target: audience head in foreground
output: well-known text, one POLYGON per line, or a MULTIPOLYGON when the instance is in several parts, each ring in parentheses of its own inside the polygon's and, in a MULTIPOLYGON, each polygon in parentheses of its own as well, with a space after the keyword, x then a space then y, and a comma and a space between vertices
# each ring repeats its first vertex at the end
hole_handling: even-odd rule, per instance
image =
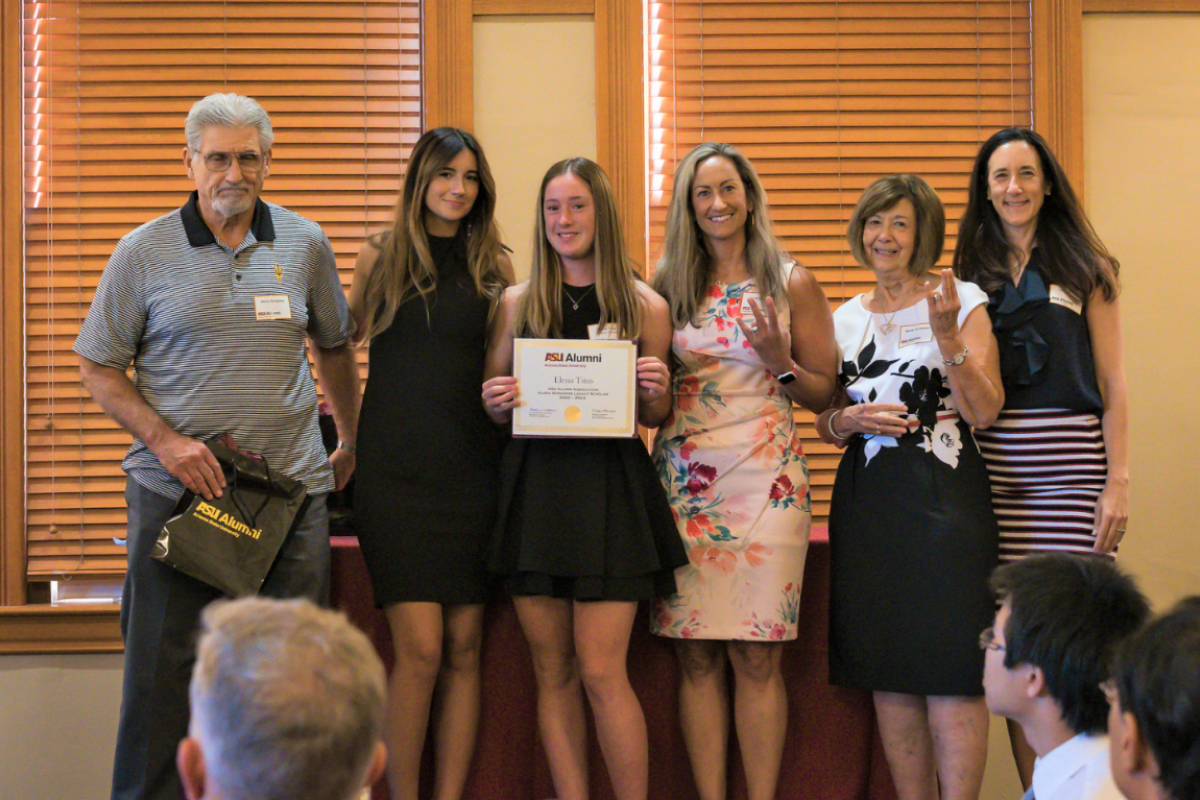
POLYGON ((1039 757, 1033 776, 1033 794, 1040 800, 1119 797, 1108 770, 1107 742, 1104 736, 1109 707, 1101 684, 1109 679, 1116 650, 1122 641, 1137 630, 1149 615, 1149 605, 1130 577, 1105 558, 1063 554, 1034 555, 996 569, 991 582, 1001 604, 993 627, 981 634, 981 644, 986 650, 984 684, 989 710, 1020 724, 1031 747, 1039 757))
POLYGON ((1200 800, 1200 596, 1192 596, 1179 603, 1174 609, 1157 618, 1125 642, 1117 656, 1109 695, 1112 699, 1109 727, 1112 774, 1119 789, 1130 800, 1200 800))
POLYGON ((341 614, 320 609, 307 600, 282 601, 250 598, 213 604, 206 609, 190 691, 192 713, 189 736, 180 743, 177 760, 188 800, 349 800, 381 776, 386 756, 382 736, 385 684, 384 669, 369 640, 341 614))

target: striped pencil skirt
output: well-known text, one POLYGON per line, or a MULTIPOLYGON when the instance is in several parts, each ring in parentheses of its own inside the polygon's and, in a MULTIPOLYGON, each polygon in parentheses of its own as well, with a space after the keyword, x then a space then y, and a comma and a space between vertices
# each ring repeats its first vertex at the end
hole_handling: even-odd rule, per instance
POLYGON ((1107 478, 1107 463, 1100 419, 1093 414, 1051 409, 1003 410, 994 424, 988 429, 973 432, 988 468, 995 514, 999 526, 1000 562, 1015 561, 1029 554, 1044 552, 1092 553, 1095 540, 1093 529, 1096 504, 1107 478))

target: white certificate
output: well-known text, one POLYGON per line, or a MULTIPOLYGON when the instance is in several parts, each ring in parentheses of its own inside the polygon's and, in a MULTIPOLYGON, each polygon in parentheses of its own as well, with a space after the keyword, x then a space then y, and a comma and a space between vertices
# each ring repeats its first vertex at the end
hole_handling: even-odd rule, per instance
POLYGON ((513 435, 545 437, 632 437, 636 435, 637 346, 635 342, 618 340, 514 339, 514 375, 518 380, 520 401, 513 414, 513 435))

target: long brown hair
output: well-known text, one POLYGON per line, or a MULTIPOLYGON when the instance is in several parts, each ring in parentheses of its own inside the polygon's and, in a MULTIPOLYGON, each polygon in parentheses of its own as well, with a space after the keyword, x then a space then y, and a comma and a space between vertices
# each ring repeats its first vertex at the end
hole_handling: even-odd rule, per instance
POLYGON ((1081 302, 1086 302, 1098 288, 1109 302, 1117 296, 1119 263, 1105 248, 1083 211, 1064 171, 1045 140, 1031 129, 1009 128, 994 133, 980 148, 972 171, 966 208, 961 219, 953 263, 954 272, 960 279, 973 282, 989 293, 1011 279, 1008 260, 1010 254, 1016 253, 1014 246, 1009 243, 999 216, 988 197, 989 181, 988 167, 991 156, 1001 145, 1022 140, 1034 148, 1040 160, 1045 181, 1052 190, 1045 198, 1037 218, 1036 241, 1039 254, 1038 265, 1048 282, 1062 286, 1081 302))
POLYGON ((439 127, 426 132, 413 147, 391 230, 371 240, 380 250, 380 255, 368 278, 365 291, 366 308, 363 341, 367 342, 390 326, 400 305, 418 295, 427 303, 437 281, 437 267, 432 258, 424 220, 426 194, 434 176, 465 149, 469 149, 476 158, 479 192, 470 211, 460 224, 458 236, 466 236, 467 261, 469 272, 480 295, 491 301, 493 311, 507 284, 500 267, 502 248, 499 230, 494 218, 496 199, 494 179, 482 149, 476 139, 468 132, 453 127, 439 127))
POLYGON ((549 242, 545 225, 544 206, 547 186, 554 178, 568 174, 574 175, 586 184, 592 193, 595 211, 595 234, 593 246, 596 265, 596 293, 601 311, 600 326, 615 322, 622 338, 635 338, 640 334, 642 302, 636 285, 637 277, 632 259, 628 256, 611 186, 604 171, 589 159, 578 157, 557 162, 545 173, 538 195, 534 246, 529 283, 519 299, 515 313, 514 328, 518 337, 557 338, 562 335, 562 261, 549 242))
POLYGON ((753 165, 739 150, 729 144, 709 142, 699 145, 686 155, 676 168, 672 198, 668 213, 663 251, 655 271, 653 286, 670 305, 673 326, 682 328, 693 322, 705 302, 711 279, 709 272, 710 256, 696 218, 691 196, 697 168, 707 159, 718 156, 729 159, 738 171, 751 212, 745 227, 746 240, 745 257, 747 269, 763 297, 772 297, 777 304, 786 300, 786 288, 782 267, 788 258, 787 253, 772 232, 766 193, 753 165))

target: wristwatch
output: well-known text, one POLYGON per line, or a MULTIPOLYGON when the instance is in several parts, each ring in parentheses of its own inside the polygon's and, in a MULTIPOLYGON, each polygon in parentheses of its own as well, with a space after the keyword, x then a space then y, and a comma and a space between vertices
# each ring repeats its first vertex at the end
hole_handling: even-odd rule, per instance
POLYGON ((792 361, 792 368, 788 371, 774 376, 777 381, 782 385, 787 385, 797 380, 798 378, 799 367, 792 361))
POLYGON ((357 450, 356 446, 340 439, 337 444, 337 449, 345 450, 347 452, 352 455, 356 454, 357 450))

